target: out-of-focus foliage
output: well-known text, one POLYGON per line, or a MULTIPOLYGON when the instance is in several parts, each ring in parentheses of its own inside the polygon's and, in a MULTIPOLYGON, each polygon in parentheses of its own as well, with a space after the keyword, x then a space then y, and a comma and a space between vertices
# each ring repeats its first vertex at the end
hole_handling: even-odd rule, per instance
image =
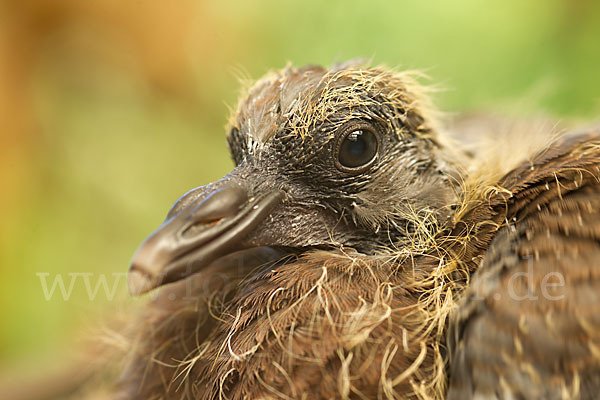
POLYGON ((445 89, 437 94, 437 103, 448 112, 477 109, 526 113, 545 112, 561 118, 594 119, 600 109, 600 3, 593 0, 418 1, 278 0, 242 1, 162 1, 0 0, 0 259, 0 367, 20 359, 51 355, 75 345, 75 336, 97 319, 97 310, 115 312, 129 302, 124 276, 130 257, 140 241, 161 222, 173 201, 187 190, 219 178, 231 167, 222 130, 229 112, 226 104, 235 105, 239 77, 257 77, 288 62, 325 64, 360 57, 402 68, 425 70, 435 86, 445 89), (45 278, 50 286, 59 275, 67 287, 74 278, 73 294, 65 301, 58 288, 48 301, 41 284, 45 278), (92 300, 84 283, 87 275, 93 288, 104 273, 110 290, 116 284, 116 296, 111 301, 102 287, 92 300))

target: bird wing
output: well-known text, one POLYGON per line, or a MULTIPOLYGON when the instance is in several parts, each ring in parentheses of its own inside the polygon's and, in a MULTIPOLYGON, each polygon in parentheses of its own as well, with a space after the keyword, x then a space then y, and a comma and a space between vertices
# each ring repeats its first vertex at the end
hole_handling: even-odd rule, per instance
POLYGON ((505 177, 502 187, 508 187, 505 224, 492 241, 469 287, 463 295, 456 310, 450 318, 448 342, 450 358, 448 399, 555 399, 570 398, 593 399, 600 393, 600 135, 586 134, 564 139, 505 177))

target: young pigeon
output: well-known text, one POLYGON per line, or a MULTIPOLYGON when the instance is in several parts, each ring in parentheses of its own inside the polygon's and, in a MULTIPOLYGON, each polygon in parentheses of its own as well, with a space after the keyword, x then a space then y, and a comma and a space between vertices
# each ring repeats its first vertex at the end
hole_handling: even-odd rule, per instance
MULTIPOLYGON (((190 191, 176 202, 162 225, 136 250, 128 276, 129 291, 135 295, 152 291, 153 299, 132 322, 131 351, 114 396, 119 399, 456 399, 595 398, 600 389, 600 239, 600 129, 590 129, 553 139, 525 130, 511 149, 500 135, 485 147, 444 130, 413 74, 349 63, 331 67, 284 68, 259 80, 242 99, 229 124, 228 142, 236 168, 219 181, 190 191)), ((476 136, 491 137, 489 126, 481 125, 476 136)))

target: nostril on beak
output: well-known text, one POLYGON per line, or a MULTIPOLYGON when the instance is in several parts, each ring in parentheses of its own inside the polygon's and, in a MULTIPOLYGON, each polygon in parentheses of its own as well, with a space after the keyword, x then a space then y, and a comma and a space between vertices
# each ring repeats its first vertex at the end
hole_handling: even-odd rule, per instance
POLYGON ((210 223, 228 217, 235 215, 239 210, 248 200, 248 196, 246 190, 239 186, 227 186, 216 190, 212 193, 199 204, 195 208, 191 214, 191 218, 198 223, 210 223))

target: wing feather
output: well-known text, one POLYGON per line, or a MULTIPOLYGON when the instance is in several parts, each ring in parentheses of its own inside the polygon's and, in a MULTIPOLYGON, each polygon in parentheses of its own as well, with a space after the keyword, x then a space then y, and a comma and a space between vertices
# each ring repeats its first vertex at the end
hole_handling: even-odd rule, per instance
POLYGON ((560 399, 567 398, 594 399, 600 392, 600 185, 599 175, 600 153, 597 136, 579 136, 567 140, 537 156, 530 164, 514 171, 505 178, 503 186, 511 188, 506 210, 508 224, 497 233, 450 321, 448 343, 450 354, 450 379, 448 399, 560 399))

